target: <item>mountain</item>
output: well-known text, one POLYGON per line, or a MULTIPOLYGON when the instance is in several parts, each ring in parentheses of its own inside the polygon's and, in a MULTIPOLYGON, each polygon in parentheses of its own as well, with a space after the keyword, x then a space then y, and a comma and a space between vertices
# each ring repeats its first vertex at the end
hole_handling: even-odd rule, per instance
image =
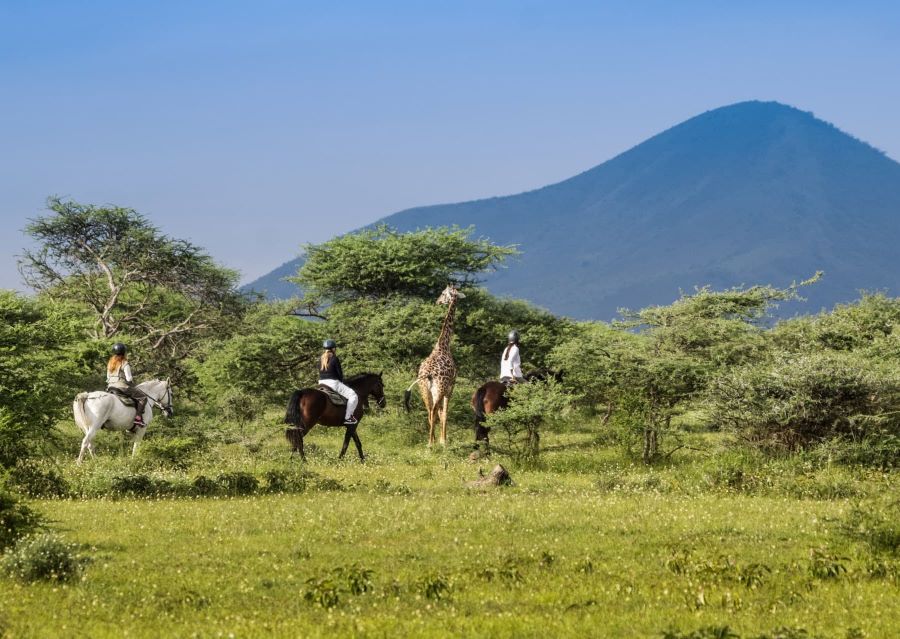
MULTIPOLYGON (((486 281, 493 293, 526 299, 555 312, 579 318, 611 319, 619 308, 671 303, 681 291, 708 284, 716 288, 762 283, 785 286, 823 269, 825 278, 805 291, 807 312, 857 298, 859 288, 900 294, 900 165, 877 150, 808 113, 779 103, 752 101, 722 107, 694 117, 573 178, 529 192, 462 203, 420 207, 399 212, 380 220, 401 230, 443 225, 475 226, 477 234, 503 244, 518 244, 523 254, 486 281)), ((292 289, 276 279, 296 272, 300 260, 293 260, 247 287, 286 297, 292 289)))

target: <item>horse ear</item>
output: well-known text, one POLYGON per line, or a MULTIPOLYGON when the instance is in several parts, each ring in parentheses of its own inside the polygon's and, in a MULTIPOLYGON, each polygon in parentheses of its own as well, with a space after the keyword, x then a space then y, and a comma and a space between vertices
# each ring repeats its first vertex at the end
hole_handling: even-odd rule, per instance
POLYGON ((382 378, 383 376, 383 371, 382 371, 378 373, 379 378, 382 378))

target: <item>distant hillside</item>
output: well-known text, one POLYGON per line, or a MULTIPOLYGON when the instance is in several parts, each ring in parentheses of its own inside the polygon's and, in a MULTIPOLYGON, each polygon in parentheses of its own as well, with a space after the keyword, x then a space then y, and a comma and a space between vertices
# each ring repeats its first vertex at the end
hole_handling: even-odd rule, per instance
MULTIPOLYGON (((809 311, 855 298, 860 288, 900 293, 900 164, 809 113, 776 102, 745 102, 709 111, 676 126, 608 161, 568 180, 526 193, 469 202, 413 208, 382 219, 400 230, 452 224, 476 227, 476 233, 499 243, 518 243, 524 255, 487 280, 493 293, 527 299, 558 313, 580 318, 611 319, 619 308, 671 302, 680 292, 706 283, 718 288, 762 282, 783 286, 824 269, 827 277, 806 292, 809 311)), ((280 297, 290 296, 293 287, 277 279, 295 273, 300 261, 295 259, 247 286, 280 297)))

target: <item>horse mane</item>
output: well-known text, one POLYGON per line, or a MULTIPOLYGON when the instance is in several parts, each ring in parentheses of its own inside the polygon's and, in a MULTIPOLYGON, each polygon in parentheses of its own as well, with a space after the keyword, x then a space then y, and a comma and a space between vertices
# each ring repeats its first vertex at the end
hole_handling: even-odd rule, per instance
POLYGON ((363 372, 352 376, 346 379, 345 379, 344 383, 348 385, 362 381, 364 378, 369 377, 377 376, 376 373, 367 372, 363 372))

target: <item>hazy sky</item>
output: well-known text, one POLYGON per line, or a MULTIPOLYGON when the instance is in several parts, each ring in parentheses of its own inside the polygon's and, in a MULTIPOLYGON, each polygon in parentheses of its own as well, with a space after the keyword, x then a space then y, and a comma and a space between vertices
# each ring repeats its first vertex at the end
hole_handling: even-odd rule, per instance
POLYGON ((46 197, 55 194, 90 203, 135 207, 171 236, 190 239, 251 280, 296 255, 302 242, 319 242, 407 207, 513 193, 555 182, 594 166, 656 133, 705 110, 747 99, 777 100, 809 111, 900 159, 900 2, 690 2, 582 2, 550 1, 358 2, 192 1, 163 2, 0 0, 0 287, 21 288, 14 257, 27 242, 20 229, 43 210, 46 197))

